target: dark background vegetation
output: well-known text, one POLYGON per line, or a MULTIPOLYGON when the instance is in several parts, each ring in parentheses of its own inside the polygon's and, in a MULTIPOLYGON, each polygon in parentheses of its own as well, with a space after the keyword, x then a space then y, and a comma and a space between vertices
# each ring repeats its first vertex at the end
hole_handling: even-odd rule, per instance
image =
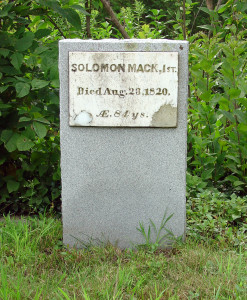
MULTIPOLYGON (((131 38, 187 39, 190 43, 189 66, 190 74, 188 128, 188 171, 187 176, 188 196, 192 209, 195 204, 190 198, 202 193, 206 195, 203 199, 205 203, 212 193, 219 193, 214 206, 207 209, 215 209, 216 215, 225 206, 229 207, 230 222, 234 223, 246 221, 246 198, 240 201, 247 191, 247 102, 246 67, 247 45, 246 38, 247 4, 245 0, 213 1, 190 1, 147 0, 143 1, 111 1, 112 7, 125 30, 131 38)), ((4 0, 0 5, 0 124, 0 166, 0 213, 30 214, 47 211, 60 211, 61 205, 59 126, 59 85, 58 62, 58 40, 66 38, 96 39, 111 38, 123 38, 104 9, 101 1, 57 0, 18 0, 12 1, 4 0)))

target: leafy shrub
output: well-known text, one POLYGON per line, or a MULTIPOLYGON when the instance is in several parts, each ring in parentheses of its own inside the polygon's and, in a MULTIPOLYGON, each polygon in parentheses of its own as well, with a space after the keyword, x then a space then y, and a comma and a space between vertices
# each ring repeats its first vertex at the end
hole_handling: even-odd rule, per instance
MULTIPOLYGON (((0 56, 0 71, 1 83, 0 88, 1 96, 0 101, 1 113, 0 130, 1 174, 0 186, 1 192, 1 211, 24 212, 31 212, 42 211, 47 207, 54 207, 59 209, 60 203, 60 171, 59 160, 60 156, 59 139, 59 101, 58 92, 59 88, 58 67, 58 51, 57 40, 64 34, 55 20, 62 16, 66 21, 66 33, 73 36, 73 32, 80 29, 81 19, 77 12, 70 7, 60 6, 58 2, 45 0, 29 1, 17 0, 19 1, 4 1, 1 5, 1 22, 0 37, 1 41, 0 56)), ((75 5, 76 9, 85 12, 82 7, 75 5)))
POLYGON ((229 243, 233 246, 243 246, 247 247, 247 197, 240 197, 233 193, 228 199, 223 193, 217 192, 205 191, 194 197, 190 197, 187 202, 187 222, 188 230, 187 234, 197 239, 203 239, 207 240, 208 237, 212 238, 223 243, 229 243))
POLYGON ((237 32, 236 26, 223 24, 225 29, 216 27, 212 37, 201 32, 193 36, 191 40, 190 55, 190 70, 191 74, 189 107, 188 164, 191 174, 199 176, 202 180, 211 182, 223 190, 232 190, 242 192, 243 194, 247 192, 247 152, 246 148, 247 132, 247 93, 246 82, 247 71, 246 67, 247 51, 247 41, 243 39, 244 33, 243 29, 237 32))
POLYGON ((30 209, 45 207, 50 203, 50 199, 56 200, 59 196, 59 167, 58 100, 58 85, 57 53, 57 43, 43 43, 41 39, 50 34, 51 30, 44 28, 39 28, 35 33, 29 30, 31 22, 29 19, 30 7, 19 1, 7 3, 2 9, 1 15, 2 19, 2 26, 0 34, 1 43, 0 56, 1 88, 1 98, 0 102, 1 110, 1 128, 6 128, 1 131, 1 141, 0 150, 2 155, 1 166, 1 172, 2 178, 0 183, 1 191, 1 206, 3 211, 9 209, 13 211, 30 209))

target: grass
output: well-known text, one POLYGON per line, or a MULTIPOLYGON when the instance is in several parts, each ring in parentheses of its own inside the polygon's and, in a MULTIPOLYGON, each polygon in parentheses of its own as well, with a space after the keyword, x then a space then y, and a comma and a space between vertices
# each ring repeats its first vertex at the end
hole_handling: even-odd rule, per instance
POLYGON ((65 249, 62 244, 62 225, 59 219, 44 217, 27 218, 16 221, 8 217, 0 222, 0 299, 122 299, 247 299, 247 250, 241 246, 237 247, 212 240, 201 241, 189 237, 185 243, 178 242, 171 250, 158 250, 152 251, 142 248, 137 251, 131 250, 121 250, 111 245, 102 248, 98 247, 91 247, 87 250, 65 249))

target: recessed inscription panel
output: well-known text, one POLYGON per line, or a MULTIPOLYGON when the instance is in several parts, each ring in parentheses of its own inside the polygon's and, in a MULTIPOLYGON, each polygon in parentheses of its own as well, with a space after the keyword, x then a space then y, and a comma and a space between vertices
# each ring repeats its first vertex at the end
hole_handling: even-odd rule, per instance
POLYGON ((69 121, 70 126, 100 126, 123 127, 177 127, 177 121, 178 74, 178 52, 69 52, 69 110, 70 114, 69 121))

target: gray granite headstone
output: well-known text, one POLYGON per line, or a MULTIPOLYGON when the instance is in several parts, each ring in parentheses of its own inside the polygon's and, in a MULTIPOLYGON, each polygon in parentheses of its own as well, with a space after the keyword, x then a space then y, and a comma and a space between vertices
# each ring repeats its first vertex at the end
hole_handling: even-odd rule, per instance
MULTIPOLYGON (((87 243, 110 242, 122 248, 144 243, 144 238, 137 229, 141 221, 147 230, 151 219, 158 229, 165 212, 167 217, 173 215, 165 227, 177 237, 185 235, 186 215, 185 205, 186 183, 187 102, 188 70, 188 41, 156 40, 134 40, 63 40, 59 42, 60 102, 61 137, 62 206, 63 230, 64 244, 80 247, 87 243)), ((152 231, 152 241, 156 238, 152 231)))

